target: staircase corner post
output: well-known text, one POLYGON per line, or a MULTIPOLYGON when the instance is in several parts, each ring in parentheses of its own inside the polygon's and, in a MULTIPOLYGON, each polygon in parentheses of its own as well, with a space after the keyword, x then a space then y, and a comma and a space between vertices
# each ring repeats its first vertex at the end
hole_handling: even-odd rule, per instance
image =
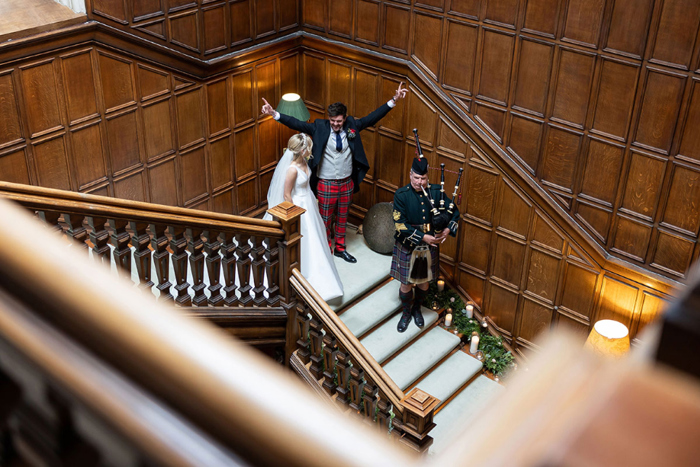
POLYGON ((433 421, 434 411, 441 401, 433 396, 417 388, 413 388, 401 401, 404 410, 400 420, 398 416, 393 421, 394 429, 400 431, 400 442, 410 448, 422 454, 426 454, 434 439, 428 433, 436 426, 433 421))
POLYGON ((286 310, 287 318, 285 352, 285 366, 289 365, 291 354, 295 350, 298 337, 296 333, 296 296, 290 283, 293 269, 301 269, 300 244, 301 237, 300 226, 300 218, 306 210, 286 201, 267 210, 274 220, 280 222, 285 237, 279 242, 279 258, 280 266, 279 270, 280 304, 286 310))

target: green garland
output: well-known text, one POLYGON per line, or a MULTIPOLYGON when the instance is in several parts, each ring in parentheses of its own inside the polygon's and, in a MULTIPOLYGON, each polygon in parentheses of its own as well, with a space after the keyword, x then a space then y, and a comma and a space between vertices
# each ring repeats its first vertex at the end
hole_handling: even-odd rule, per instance
POLYGON ((501 376, 508 370, 516 368, 513 354, 504 347, 502 337, 492 335, 482 327, 478 319, 474 318, 469 319, 464 311, 466 305, 457 292, 447 288, 438 293, 436 282, 431 282, 427 296, 422 304, 431 309, 435 306, 439 309, 453 308, 453 324, 461 334, 470 338, 473 332, 477 332, 480 338, 478 348, 484 355, 483 366, 495 376, 501 376))

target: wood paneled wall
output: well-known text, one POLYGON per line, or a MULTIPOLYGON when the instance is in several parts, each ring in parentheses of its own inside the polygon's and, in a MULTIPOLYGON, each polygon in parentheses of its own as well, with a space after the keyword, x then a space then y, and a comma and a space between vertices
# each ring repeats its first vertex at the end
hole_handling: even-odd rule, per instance
POLYGON ((93 44, 75 47, 52 55, 26 59, 11 66, 0 66, 0 180, 157 203, 239 214, 251 213, 265 204, 267 187, 288 132, 268 117, 262 118, 259 113, 261 97, 276 103, 284 92, 298 92, 301 59, 296 51, 254 62, 204 82, 193 80, 129 56, 93 44))
MULTIPOLYGON (((458 238, 447 241, 441 248, 443 266, 463 291, 473 298, 488 318, 519 351, 536 348, 532 341, 541 332, 563 326, 573 328, 585 340, 594 321, 607 318, 615 319, 627 325, 633 337, 662 311, 669 299, 667 286, 651 279, 644 284, 609 270, 598 259, 600 253, 590 254, 587 245, 581 245, 544 209, 540 201, 528 195, 502 168, 501 163, 484 144, 469 136, 469 125, 444 112, 421 84, 413 81, 409 96, 375 127, 363 131, 362 138, 371 167, 351 210, 360 218, 374 203, 393 200, 393 191, 407 183, 410 165, 415 153, 412 130, 418 128, 424 153, 434 168, 445 162, 448 170, 464 169, 462 197, 459 205, 462 216, 458 238)), ((352 115, 364 116, 392 96, 403 76, 378 71, 377 63, 364 64, 313 51, 304 51, 303 56, 303 91, 313 118, 322 115, 327 104, 339 100, 346 102, 352 115)), ((447 174, 446 187, 451 192, 456 180, 456 174, 447 174)), ((430 175, 433 182, 439 182, 439 170, 430 175)))
POLYGON ((87 0, 87 10, 90 18, 192 57, 207 60, 278 37, 299 26, 299 0, 95 0, 87 0))
POLYGON ((700 3, 691 0, 303 0, 303 27, 308 31, 413 61, 432 80, 503 149, 502 156, 511 158, 522 168, 523 178, 535 180, 585 231, 609 252, 625 260, 680 281, 685 278, 690 264, 700 254, 697 240, 700 227, 700 152, 697 128, 700 121, 700 51, 698 33, 700 26, 700 3))

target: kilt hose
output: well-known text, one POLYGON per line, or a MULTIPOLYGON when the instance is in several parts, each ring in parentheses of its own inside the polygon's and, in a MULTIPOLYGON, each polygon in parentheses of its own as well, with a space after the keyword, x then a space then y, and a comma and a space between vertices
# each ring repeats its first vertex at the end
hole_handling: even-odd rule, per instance
POLYGON ((345 240, 346 230, 349 208, 352 202, 352 198, 354 186, 353 180, 349 177, 344 179, 334 180, 319 179, 317 189, 317 197, 319 204, 319 210, 325 225, 328 242, 331 249, 333 248, 331 237, 331 226, 333 214, 336 213, 335 236, 335 248, 339 251, 345 251, 346 247, 345 240))
MULTIPOLYGON (((406 247, 403 243, 396 241, 394 246, 392 258, 391 271, 390 276, 399 281, 404 285, 411 284, 409 281, 410 275, 410 265, 413 248, 406 247)), ((434 280, 438 277, 438 270, 439 252, 437 247, 430 247, 429 249, 431 256, 431 269, 434 280)))

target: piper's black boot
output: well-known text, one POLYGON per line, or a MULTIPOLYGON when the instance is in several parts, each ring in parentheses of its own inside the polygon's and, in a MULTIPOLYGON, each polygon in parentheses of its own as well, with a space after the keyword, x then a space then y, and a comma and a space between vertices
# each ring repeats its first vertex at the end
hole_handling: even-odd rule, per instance
POLYGON ((422 314, 421 307, 426 295, 428 291, 415 287, 415 296, 411 310, 415 323, 419 327, 424 327, 424 320, 422 314))
POLYGON ((411 291, 405 293, 400 291, 399 296, 401 303, 403 312, 401 317, 397 326, 397 331, 401 333, 405 332, 410 322, 412 313, 410 308, 413 297, 413 290, 409 290, 411 291))

